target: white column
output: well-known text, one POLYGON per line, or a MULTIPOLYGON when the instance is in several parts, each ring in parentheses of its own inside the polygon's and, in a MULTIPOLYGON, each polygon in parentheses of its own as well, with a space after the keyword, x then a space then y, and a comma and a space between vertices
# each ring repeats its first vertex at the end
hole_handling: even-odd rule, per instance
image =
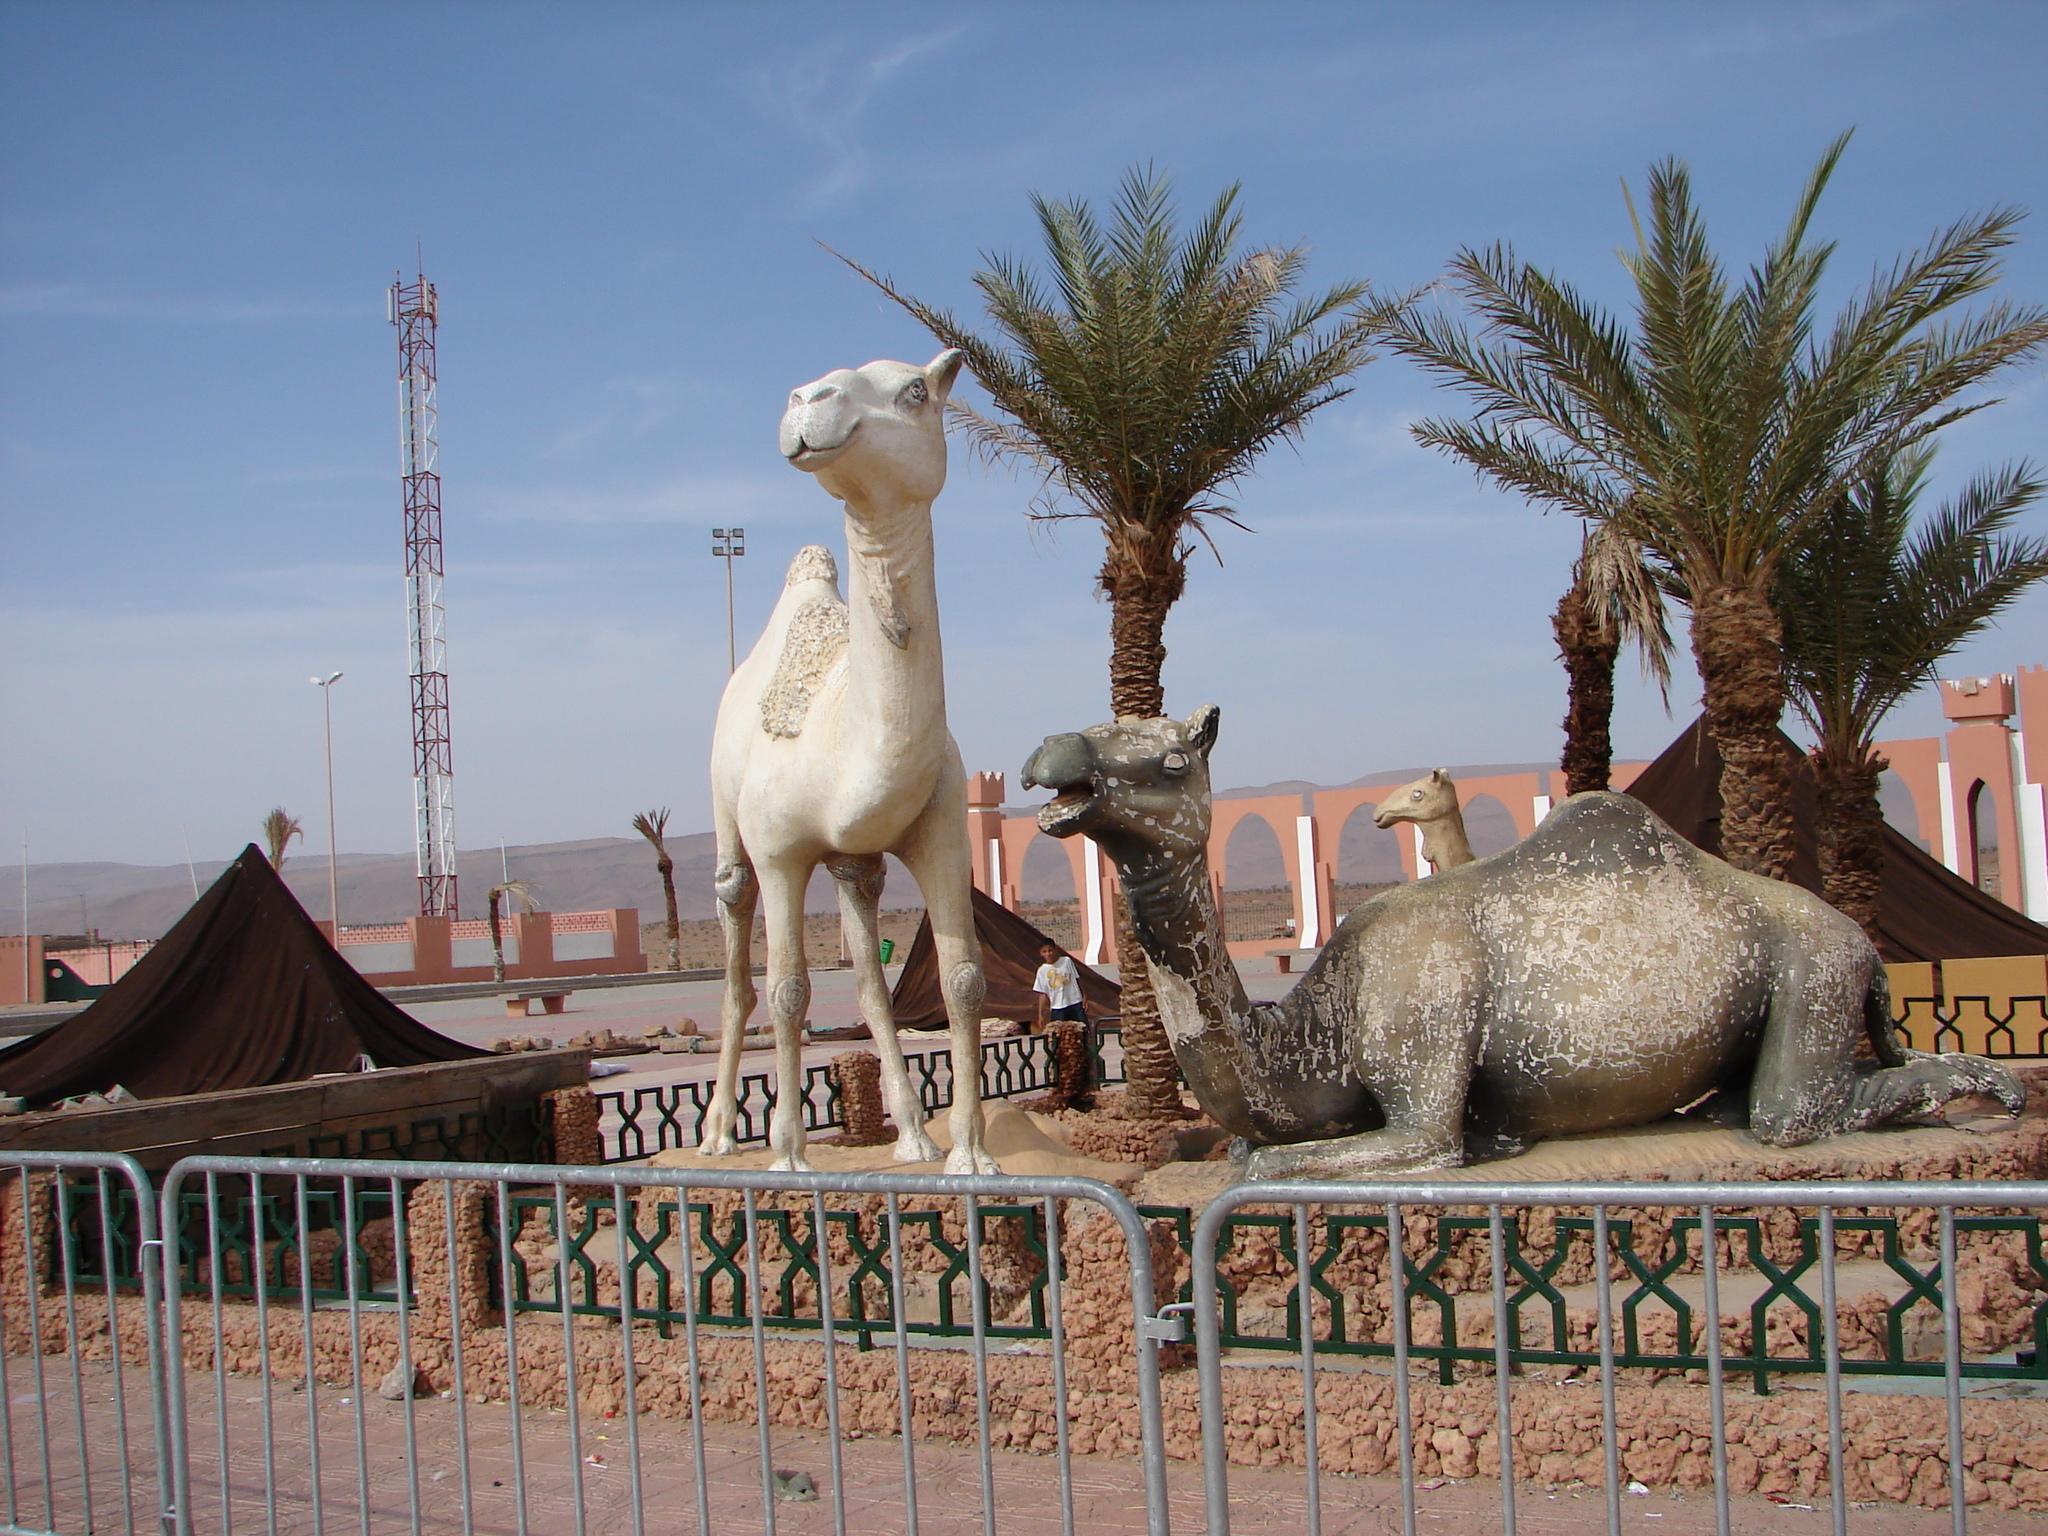
POLYGON ((1002 842, 1000 837, 991 837, 989 841, 987 860, 990 888, 987 894, 1000 906, 1006 906, 1002 842))
POLYGON ((1324 919, 1319 907, 1319 875, 1314 817, 1303 815, 1297 817, 1298 867, 1302 884, 1302 902, 1303 920, 1298 938, 1299 948, 1306 950, 1318 947, 1322 943, 1321 932, 1324 919))
POLYGON ((1092 839, 1083 837, 1083 909, 1085 921, 1084 961, 1091 965, 1102 964, 1104 948, 1104 916, 1101 897, 1101 883, 1102 865, 1099 847, 1092 839))
POLYGON ((2011 737, 2016 803, 2015 810, 2021 846, 2021 884, 2022 910, 2034 921, 2048 921, 2048 801, 2042 785, 2027 782, 2025 776, 2024 737, 2016 730, 2011 737))
POLYGON ((1532 806, 1536 824, 1540 826, 1552 809, 1552 801, 1550 796, 1540 794, 1533 797, 1532 806))
POLYGON ((1422 830, 1419 824, 1412 822, 1408 823, 1413 844, 1418 879, 1429 877, 1433 871, 1431 864, 1424 851, 1424 839, 1422 830))
POLYGON ((1958 813, 1950 764, 1944 760, 1937 764, 1937 778, 1940 807, 1940 829, 1943 844, 1937 851, 1937 856, 1952 873, 1961 874, 1960 855, 1961 840, 1958 829, 1962 823, 1958 813))

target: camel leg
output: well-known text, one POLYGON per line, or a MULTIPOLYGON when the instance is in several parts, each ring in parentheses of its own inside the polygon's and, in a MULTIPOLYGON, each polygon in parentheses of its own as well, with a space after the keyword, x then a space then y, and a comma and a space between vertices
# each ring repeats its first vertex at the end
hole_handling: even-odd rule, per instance
POLYGON ((1442 1047, 1418 1051, 1405 1058, 1406 1081, 1379 1091, 1387 1078, 1376 1076, 1372 1082, 1387 1117, 1385 1128, 1322 1140, 1260 1146, 1251 1150, 1246 1171, 1250 1179, 1301 1177, 1352 1178, 1392 1172, 1416 1172, 1460 1166, 1463 1159, 1463 1117, 1471 1070, 1471 1048, 1451 1038, 1442 1047))
POLYGON ((985 1148, 980 1088, 980 1017, 986 989, 979 939, 973 923, 971 869, 965 835, 966 813, 964 774, 956 755, 927 807, 907 833, 897 853, 918 883, 932 927, 949 1024, 953 1087, 950 1123, 953 1145, 945 1166, 948 1173, 1001 1173, 1001 1168, 985 1148))
POLYGON ((719 857, 714 889, 725 947, 725 983, 721 1006, 721 1034, 719 1060, 712 1101, 702 1126, 698 1150, 704 1156, 727 1156, 735 1152, 734 1128, 737 1115, 737 1091, 744 1029, 757 1000, 751 976, 751 936, 759 889, 754 868, 734 829, 721 816, 718 839, 719 857))
POLYGON ((936 1161, 940 1150, 925 1131, 923 1105, 911 1083, 894 1022, 892 1004, 879 957, 878 910, 887 870, 882 856, 837 856, 825 862, 835 880, 841 913, 847 928, 861 1012, 871 1031, 881 1063, 881 1087, 888 1112, 899 1130, 893 1158, 900 1162, 936 1161))
POLYGON ((1856 1040, 1864 1032, 1866 999, 1875 985, 1869 971, 1874 959, 1852 962, 1825 950, 1816 955, 1794 954, 1782 958, 1750 1091, 1752 1133, 1767 1145, 1788 1146, 1933 1113, 1955 1099, 1979 1095, 1995 1098, 2015 1115, 2025 1107, 2025 1090, 2007 1070, 1983 1059, 1966 1055, 1905 1052, 1903 1065, 1887 1066, 1855 1061, 1856 1040))
POLYGON ((765 924, 767 997, 776 1055, 776 1104, 770 1120, 770 1145, 776 1155, 769 1166, 776 1171, 804 1171, 810 1167, 804 1157, 802 1030, 811 995, 804 941, 804 898, 813 866, 809 861, 794 860, 763 865, 759 870, 765 924))

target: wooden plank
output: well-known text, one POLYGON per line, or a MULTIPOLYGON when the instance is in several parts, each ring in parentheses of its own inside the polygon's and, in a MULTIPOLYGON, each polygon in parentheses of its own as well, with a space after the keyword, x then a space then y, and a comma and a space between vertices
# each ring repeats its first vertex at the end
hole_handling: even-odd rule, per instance
POLYGON ((311 1082, 151 1100, 96 1109, 41 1113, 0 1120, 0 1148, 115 1151, 185 1145, 196 1151, 213 1143, 323 1126, 331 1122, 389 1123, 399 1117, 418 1117, 424 1104, 461 1104, 479 1111, 531 1100, 548 1091, 588 1085, 590 1051, 578 1049, 518 1054, 319 1078, 311 1082))

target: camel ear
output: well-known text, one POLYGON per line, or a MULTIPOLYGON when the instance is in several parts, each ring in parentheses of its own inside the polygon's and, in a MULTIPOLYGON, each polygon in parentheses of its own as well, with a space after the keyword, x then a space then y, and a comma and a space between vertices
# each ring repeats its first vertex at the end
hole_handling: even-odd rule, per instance
POLYGON ((1213 705, 1205 705, 1197 708, 1187 719, 1185 723, 1189 746, 1207 758, 1215 742, 1220 722, 1220 709, 1213 705))
POLYGON ((928 387, 933 397, 942 403, 948 398, 965 359, 965 352, 956 348, 949 348, 935 357, 925 370, 928 387))
POLYGON ((1446 770, 1440 767, 1432 770, 1431 777, 1435 782, 1442 783, 1448 781, 1448 776, 1446 770))

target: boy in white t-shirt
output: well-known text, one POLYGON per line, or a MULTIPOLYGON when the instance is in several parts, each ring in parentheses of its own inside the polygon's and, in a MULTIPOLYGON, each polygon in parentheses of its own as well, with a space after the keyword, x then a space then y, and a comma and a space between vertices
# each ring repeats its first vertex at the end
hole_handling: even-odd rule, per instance
POLYGON ((1071 1020, 1086 1023, 1076 963, 1055 944, 1048 940, 1040 945, 1041 964, 1036 973, 1032 989, 1037 993, 1034 1031, 1043 1033, 1050 1020, 1071 1020))

